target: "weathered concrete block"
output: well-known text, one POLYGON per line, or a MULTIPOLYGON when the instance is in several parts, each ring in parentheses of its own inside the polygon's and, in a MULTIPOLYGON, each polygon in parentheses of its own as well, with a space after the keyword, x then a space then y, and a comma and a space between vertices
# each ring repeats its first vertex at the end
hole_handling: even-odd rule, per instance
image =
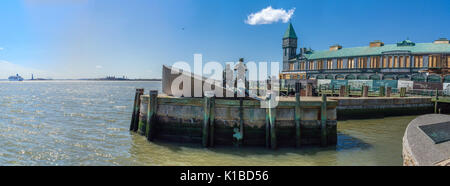
POLYGON ((318 120, 319 116, 319 113, 320 109, 318 108, 302 108, 301 116, 301 120, 318 120))

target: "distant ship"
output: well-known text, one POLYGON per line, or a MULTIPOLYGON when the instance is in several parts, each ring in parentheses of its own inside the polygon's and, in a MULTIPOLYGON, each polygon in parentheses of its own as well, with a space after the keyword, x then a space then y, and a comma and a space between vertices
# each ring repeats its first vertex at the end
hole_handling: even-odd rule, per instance
POLYGON ((21 76, 20 77, 17 73, 16 76, 11 76, 8 78, 10 82, 11 81, 23 81, 24 80, 21 76))

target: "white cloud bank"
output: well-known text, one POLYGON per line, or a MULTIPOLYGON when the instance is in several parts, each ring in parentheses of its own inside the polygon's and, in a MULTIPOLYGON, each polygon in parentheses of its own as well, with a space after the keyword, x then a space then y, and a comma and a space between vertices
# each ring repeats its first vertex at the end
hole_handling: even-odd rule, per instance
POLYGON ((267 24, 271 24, 277 22, 281 20, 284 23, 288 22, 294 13, 295 9, 296 8, 293 8, 287 11, 281 8, 282 9, 274 9, 270 6, 267 7, 258 12, 248 15, 247 20, 244 22, 250 25, 267 24))

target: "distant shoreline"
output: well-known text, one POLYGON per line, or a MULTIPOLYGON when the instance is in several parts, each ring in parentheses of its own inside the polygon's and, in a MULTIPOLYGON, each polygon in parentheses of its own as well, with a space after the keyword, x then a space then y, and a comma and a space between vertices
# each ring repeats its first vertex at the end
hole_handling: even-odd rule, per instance
POLYGON ((160 81, 163 79, 77 79, 75 80, 80 80, 95 81, 160 81))
MULTIPOLYGON (((27 79, 22 81, 162 81, 162 79, 49 79, 35 80, 27 79)), ((0 81, 10 81, 7 79, 0 79, 0 81)), ((11 82, 13 82, 12 80, 11 82)))

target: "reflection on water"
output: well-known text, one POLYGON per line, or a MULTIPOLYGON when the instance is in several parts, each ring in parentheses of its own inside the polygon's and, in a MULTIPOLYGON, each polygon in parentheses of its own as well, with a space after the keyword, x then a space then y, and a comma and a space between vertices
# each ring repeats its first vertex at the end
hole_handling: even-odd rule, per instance
POLYGON ((415 116, 395 117, 380 119, 338 121, 338 143, 336 147, 321 148, 315 147, 305 147, 301 149, 283 148, 274 151, 260 147, 237 148, 233 147, 220 147, 209 149, 201 148, 200 144, 182 144, 158 142, 152 143, 147 142, 146 138, 128 131, 130 122, 135 89, 139 87, 145 88, 147 94, 150 89, 160 89, 160 82, 50 81, 44 82, 0 82, 0 165, 401 165, 401 140, 406 126, 415 116))

